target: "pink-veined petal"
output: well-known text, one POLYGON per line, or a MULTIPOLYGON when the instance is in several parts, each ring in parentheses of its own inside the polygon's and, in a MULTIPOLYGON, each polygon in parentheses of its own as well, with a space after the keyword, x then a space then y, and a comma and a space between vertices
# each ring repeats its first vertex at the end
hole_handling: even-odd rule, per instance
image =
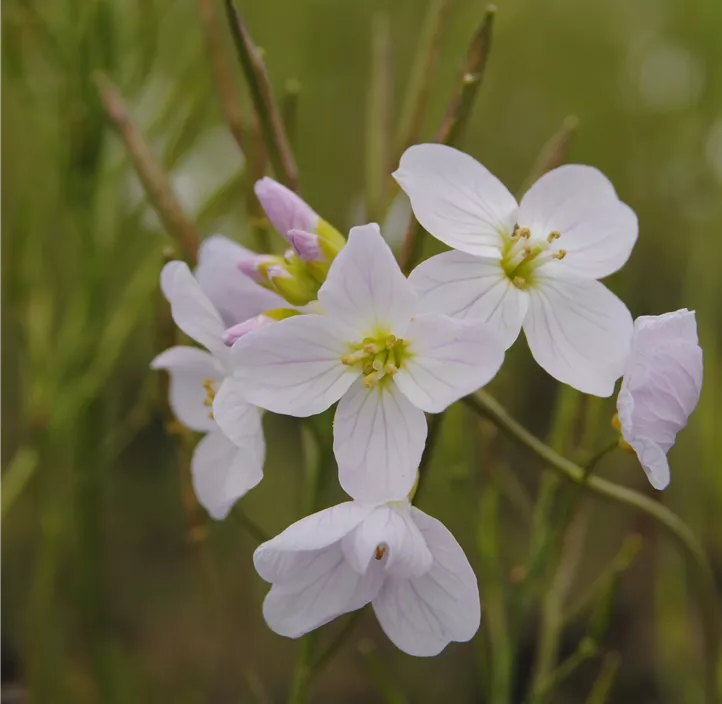
POLYGON ((686 426, 689 416, 695 409, 701 392, 703 372, 703 355, 698 343, 695 314, 685 309, 658 316, 642 316, 636 320, 630 353, 625 368, 623 381, 617 401, 618 414, 623 437, 634 449, 653 486, 657 489, 666 488, 670 478, 666 454, 675 443, 677 433, 686 426))
POLYGON ((208 394, 203 382, 212 381, 217 388, 224 378, 224 371, 220 363, 211 354, 198 348, 178 346, 164 351, 151 362, 151 368, 167 370, 170 376, 169 403, 174 414, 181 423, 192 430, 199 432, 210 432, 216 428, 216 424, 211 416, 209 407, 205 403, 208 394))
POLYGON ((391 380, 371 389, 364 388, 363 379, 358 379, 343 397, 338 405, 334 422, 334 451, 339 469, 339 480, 344 491, 359 501, 374 503, 406 499, 413 486, 426 439, 427 429, 424 413, 409 401, 391 380))
POLYGON ((284 582, 297 579, 297 572, 304 569, 313 562, 318 551, 340 541, 346 534, 352 531, 374 510, 374 506, 349 501, 318 512, 302 519, 293 524, 276 537, 260 545, 254 553, 254 565, 261 578, 271 583, 284 582))
POLYGON ((242 390, 242 384, 236 377, 227 377, 222 383, 213 400, 213 415, 216 422, 225 435, 235 444, 240 447, 247 447, 262 430, 260 409, 246 402, 242 390))
POLYGON ((360 372, 341 363, 341 357, 350 351, 348 345, 339 339, 329 318, 310 314, 287 318, 267 327, 263 327, 240 338, 232 349, 232 359, 236 372, 243 385, 243 394, 249 402, 273 412, 302 417, 322 412, 340 398, 360 372))
POLYGON ((431 413, 441 412, 453 402, 485 385, 495 376, 504 359, 505 348, 500 336, 491 330, 483 322, 471 320, 458 320, 438 314, 425 314, 415 318, 410 325, 407 334, 407 356, 393 380, 403 393, 416 407, 431 413))
POLYGON ((238 265, 241 261, 252 259, 256 254, 224 236, 215 235, 203 240, 199 249, 197 266, 194 273, 200 286, 223 318, 224 326, 228 327, 249 319, 269 310, 288 307, 288 303, 277 294, 257 284, 239 270, 238 265))
POLYGON ((519 335, 524 317, 528 308, 528 293, 515 287, 503 271, 498 260, 480 257, 456 251, 451 251, 434 256, 423 262, 410 274, 409 281, 419 297, 418 312, 442 314, 461 319, 477 319, 487 323, 488 327, 499 334, 506 349, 510 347, 519 335))
POLYGON ((161 273, 161 288, 171 307, 171 313, 174 321, 183 332, 200 344, 220 360, 227 360, 228 351, 223 342, 225 326, 219 313, 203 291, 186 264, 179 261, 173 261, 166 264, 161 273))
POLYGON ((240 448, 232 442, 219 430, 214 430, 201 439, 196 447, 192 458, 191 467, 194 490, 199 502, 215 520, 223 520, 235 503, 262 480, 265 455, 265 446, 262 435, 251 440, 246 447, 240 448))
POLYGON ((616 381, 621 375, 630 344, 633 325, 631 315, 623 302, 602 284, 594 280, 577 277, 553 262, 542 267, 535 273, 534 285, 530 289, 530 307, 523 327, 532 353, 537 363, 556 379, 585 393, 605 397, 611 395, 616 381))
POLYGON ((330 268, 325 282, 319 291, 318 298, 326 313, 347 339, 360 342, 365 336, 375 335, 381 331, 402 337, 416 306, 416 297, 409 283, 402 273, 388 245, 381 236, 378 226, 373 223, 351 229, 347 244, 335 258, 330 268))
POLYGON ((421 225, 436 238, 453 248, 474 255, 500 258, 503 233, 511 233, 515 220, 517 202, 505 186, 483 166, 470 156, 451 147, 438 144, 423 144, 410 147, 402 156, 399 168, 393 175, 410 199, 414 214, 421 225))
POLYGON ((374 561, 382 562, 384 569, 390 574, 401 577, 420 576, 430 569, 432 562, 432 556, 416 524, 411 517, 410 506, 407 502, 397 506, 383 505, 378 507, 359 525, 342 539, 342 548, 347 559, 359 573, 365 573, 374 561))
POLYGON ((373 607, 382 628, 395 645, 408 654, 423 657, 436 655, 452 641, 465 642, 473 638, 480 624, 480 601, 476 577, 463 551, 451 533, 437 520, 412 507, 412 515, 434 559, 430 570, 422 576, 414 578, 388 578, 373 602, 373 607))
POLYGON ((611 183, 602 173, 593 167, 577 165, 564 165, 543 175, 523 197, 519 208, 518 225, 529 228, 534 238, 544 239, 555 230, 561 237, 553 243, 555 248, 566 250, 563 265, 579 275, 598 279, 607 276, 622 267, 629 257, 638 236, 638 224, 636 215, 628 206, 619 200, 611 183))
POLYGON ((327 623, 342 614, 358 608, 375 596, 380 584, 375 574, 360 575, 345 559, 340 547, 337 543, 313 553, 313 561, 297 570, 293 580, 273 585, 263 604, 263 615, 270 628, 275 632, 286 637, 297 638, 327 623), (363 582, 372 583, 376 589, 371 590, 363 582))

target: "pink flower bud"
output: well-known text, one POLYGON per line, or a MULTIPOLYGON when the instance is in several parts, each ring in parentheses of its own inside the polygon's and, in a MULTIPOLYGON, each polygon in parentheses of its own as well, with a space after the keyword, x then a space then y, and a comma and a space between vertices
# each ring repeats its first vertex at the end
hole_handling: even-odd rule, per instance
POLYGON ((287 240, 287 233, 294 228, 312 232, 316 231, 318 225, 319 217, 315 212, 306 202, 293 192, 284 186, 270 178, 265 177, 255 183, 254 190, 266 214, 276 230, 287 240))
POLYGON ((318 235, 299 229, 293 229, 288 232, 288 239, 299 259, 304 262, 321 262, 326 260, 321 249, 318 235))
POLYGON ((266 283, 267 279, 262 270, 263 268, 279 259, 270 255, 257 255, 238 262, 237 267, 239 271, 257 283, 262 284, 266 283))
POLYGON ((240 338, 248 333, 276 322, 276 321, 264 314, 260 314, 226 329, 223 335, 223 340, 224 344, 230 347, 240 338))

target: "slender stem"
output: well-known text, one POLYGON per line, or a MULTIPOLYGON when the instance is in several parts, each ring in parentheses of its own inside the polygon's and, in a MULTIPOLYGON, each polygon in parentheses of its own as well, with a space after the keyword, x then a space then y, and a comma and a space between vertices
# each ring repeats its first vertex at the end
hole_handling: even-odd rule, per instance
POLYGON ((426 471, 430 462, 437 443, 441 435, 441 429, 444 413, 431 415, 428 425, 428 429, 426 443, 419 465, 416 486, 412 490, 411 497, 411 501, 417 505, 420 491, 426 475, 426 471))
POLYGON ((588 638, 583 638, 575 652, 559 665, 544 681, 539 688, 528 701, 530 704, 534 704, 541 701, 573 673, 585 662, 598 654, 598 647, 592 639, 588 638))
POLYGON ((279 180, 293 190, 298 190, 298 174, 296 165, 273 92, 268 74, 264 63, 233 0, 225 0, 228 19, 235 47, 251 93, 256 113, 258 117, 271 163, 279 180))
POLYGON ((613 441, 599 450, 584 464, 585 478, 588 478, 593 472, 597 465, 605 456, 619 448, 619 439, 615 438, 613 441))
POLYGON ((186 216, 168 181, 166 176, 142 135, 131 120, 119 91, 109 78, 101 73, 96 73, 95 78, 101 100, 107 116, 120 135, 146 193, 169 233, 175 237, 191 262, 196 261, 199 244, 199 238, 196 228, 186 216))
POLYGON ((551 137, 542 149, 520 190, 520 194, 524 194, 536 180, 549 171, 562 165, 565 161, 579 123, 578 119, 574 116, 568 116, 559 131, 551 137))
POLYGON ((705 652, 705 683, 706 703, 711 704, 718 702, 716 671, 720 649, 720 616, 714 577, 704 551, 688 526, 675 514, 664 506, 638 492, 594 476, 586 477, 583 468, 560 455, 541 441, 508 414, 506 410, 486 392, 482 390, 463 399, 474 411, 490 419, 518 443, 526 447, 546 465, 573 483, 582 486, 590 492, 611 502, 627 506, 643 513, 659 524, 685 554, 698 590, 701 626, 703 631, 705 652))
POLYGON ((241 152, 245 154, 244 145, 244 129, 243 112, 238 92, 236 88, 227 58, 225 54, 221 26, 216 9, 215 0, 197 0, 199 12, 204 30, 207 50, 221 106, 227 125, 241 152))
POLYGON ((600 671, 585 704, 605 704, 613 687, 619 669, 621 658, 617 652, 610 652, 604 657, 600 671))
POLYGON ((269 537, 266 533, 257 523, 247 516, 243 510, 237 505, 233 511, 233 516, 236 521, 248 534, 252 539, 258 543, 262 543, 268 541, 269 537))
MULTIPOLYGON (((443 144, 454 144, 458 142, 469 119, 476 95, 485 71, 490 49, 492 32, 496 8, 491 4, 487 9, 484 17, 469 45, 461 69, 457 88, 450 101, 443 119, 435 137, 436 141, 443 144)), ((407 274, 411 271, 421 255, 423 229, 416 219, 412 218, 403 243, 399 258, 400 268, 407 274)))
POLYGON ((343 644, 353 631, 361 617, 364 610, 358 610, 347 618, 346 622, 342 628, 320 656, 312 663, 309 669, 309 679, 311 679, 319 674, 330 662, 338 652, 343 644))

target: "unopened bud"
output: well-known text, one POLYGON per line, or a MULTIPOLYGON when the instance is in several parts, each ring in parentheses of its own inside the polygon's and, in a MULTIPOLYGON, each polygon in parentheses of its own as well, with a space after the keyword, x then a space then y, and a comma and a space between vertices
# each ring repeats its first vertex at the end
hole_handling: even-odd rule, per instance
POLYGON ((298 229, 315 232, 320 218, 311 207, 295 193, 281 184, 268 177, 265 177, 255 183, 254 190, 266 214, 276 230, 285 238, 290 230, 298 229))
POLYGON ((293 305, 302 306, 316 299, 320 285, 318 281, 312 276, 300 260, 294 256, 293 261, 288 261, 270 266, 266 270, 266 274, 271 285, 283 298, 293 305))
POLYGON ((224 332, 223 339, 224 344, 230 347, 240 338, 249 333, 272 324, 279 321, 300 314, 295 310, 282 308, 271 310, 230 327, 224 332))
POLYGON ((305 263, 312 262, 324 262, 325 258, 320 246, 320 240, 319 236, 313 233, 298 229, 293 229, 288 232, 288 240, 299 259, 305 263))
POLYGON ((269 267, 284 263, 281 257, 270 255, 257 255, 240 261, 237 265, 239 271, 257 283, 263 286, 268 286, 269 282, 267 271, 269 267))

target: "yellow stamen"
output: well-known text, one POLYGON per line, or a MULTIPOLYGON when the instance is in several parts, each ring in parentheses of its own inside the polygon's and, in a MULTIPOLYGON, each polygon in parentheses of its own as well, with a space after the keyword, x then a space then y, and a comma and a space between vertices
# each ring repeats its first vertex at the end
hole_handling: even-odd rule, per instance
POLYGON ((523 227, 518 229, 516 235, 517 233, 518 237, 526 239, 530 239, 531 235, 530 229, 528 228, 523 227))
POLYGON ((375 559, 379 561, 382 559, 388 549, 384 546, 380 546, 380 545, 376 547, 375 554, 375 559))
POLYGON ((559 239, 561 235, 558 231, 553 231, 548 235, 547 240, 547 242, 552 243, 554 239, 559 239))
POLYGON ((567 253, 565 249, 561 249, 556 253, 551 255, 551 257, 555 259, 560 260, 564 259, 567 253))
POLYGON ((520 276, 515 276, 512 280, 513 285, 517 287, 518 288, 522 289, 526 287, 526 279, 520 276))

